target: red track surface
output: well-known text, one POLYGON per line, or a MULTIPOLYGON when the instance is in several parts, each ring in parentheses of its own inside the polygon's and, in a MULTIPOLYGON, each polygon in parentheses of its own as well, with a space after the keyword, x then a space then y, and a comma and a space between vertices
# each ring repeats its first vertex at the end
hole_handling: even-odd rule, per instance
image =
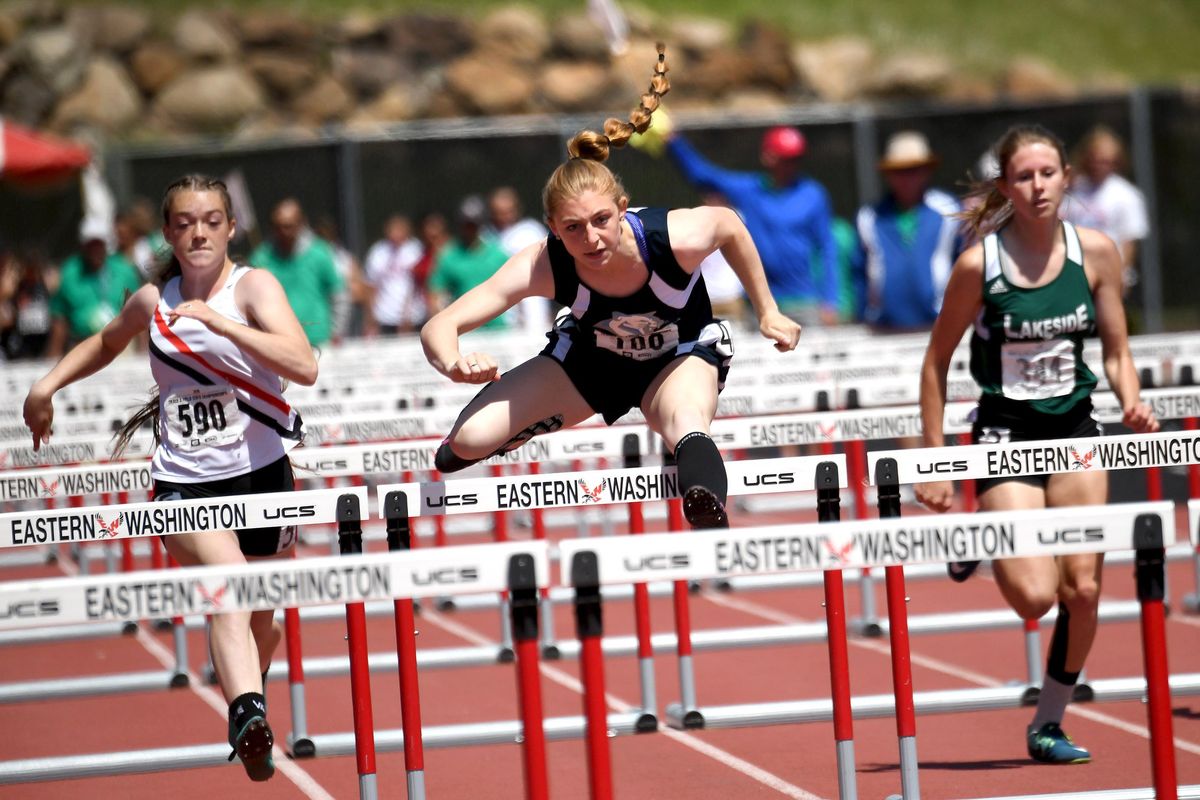
MULTIPOLYGON (((964 798, 1151 786, 1146 707, 1138 702, 1072 705, 1063 727, 1093 752, 1093 764, 1068 767, 1037 766, 1025 755, 1024 730, 1032 709, 918 716, 917 735, 921 791, 925 798, 964 798)), ((610 739, 616 792, 619 798, 837 798, 832 722, 806 724, 687 732, 669 731, 610 739)), ((195 682, 188 688, 84 699, 0 705, 4 760, 212 743, 225 737, 225 705, 214 688, 195 682)), ((354 756, 295 760, 265 785, 250 784, 239 766, 4 786, 3 798, 284 798, 357 798, 354 756)), ((830 696, 825 645, 796 645, 695 653, 699 705, 823 698, 830 696)), ((0 649, 0 683, 165 668, 170 665, 170 635, 145 628, 137 636, 0 649)), ((912 636, 915 691, 1002 685, 1025 676, 1022 633, 1014 630, 912 636)), ((516 678, 511 664, 421 672, 421 706, 425 725, 517 719, 516 678)), ((426 750, 426 779, 429 798, 522 798, 521 753, 512 745, 426 750)), ((691 612, 696 630, 824 619, 821 588, 692 595, 691 612)), ((901 791, 895 723, 889 718, 854 721, 858 795, 877 799, 901 791)), ((909 615, 1000 607, 1001 601, 991 578, 980 576, 959 587, 946 580, 910 581, 909 615)), ((498 611, 425 612, 417 618, 419 648, 455 647, 498 639, 498 611)), ((1172 673, 1200 672, 1200 618, 1180 612, 1182 595, 1196 590, 1189 564, 1170 565, 1169 665, 1172 673)), ((1137 622, 1103 625, 1087 667, 1089 679, 1138 676, 1142 673, 1141 642, 1137 622)), ((348 732, 352 729, 349 677, 308 680, 310 733, 348 732)), ((854 696, 892 692, 887 640, 851 637, 850 682, 854 696)), ((1200 784, 1200 697, 1177 697, 1173 703, 1179 784, 1200 784)), ((554 798, 588 797, 586 758, 582 740, 549 743, 550 787, 554 798)), ((542 692, 549 716, 582 714, 576 661, 544 662, 542 692)), ((396 674, 371 676, 376 730, 401 726, 396 674)), ((308 622, 302 638, 306 656, 345 655, 344 623, 308 622)), ((612 700, 637 706, 639 695, 635 658, 607 658, 606 681, 612 700)), ((404 755, 398 752, 378 755, 378 783, 381 797, 405 797, 404 755)), ((674 656, 656 657, 659 708, 679 698, 674 656)), ((290 726, 286 684, 273 680, 269 686, 270 717, 281 740, 290 726)), ((1105 599, 1133 599, 1132 566, 1116 565, 1106 571, 1105 599)), ((605 634, 633 633, 632 603, 620 600, 605 605, 605 634)), ((368 620, 370 651, 395 651, 394 629, 390 617, 368 620)), ((651 600, 654 631, 673 628, 670 599, 651 600)), ((574 638, 572 609, 558 606, 554 619, 559 638, 574 638)), ((2 579, 63 574, 60 567, 0 572, 2 579)), ((795 515, 740 516, 734 525, 795 521, 795 515)), ((205 650, 201 634, 189 636, 193 670, 199 671, 205 650)), ((848 617, 858 614, 858 588, 847 585, 848 617)), ((881 583, 876 591, 881 615, 885 613, 881 583)))

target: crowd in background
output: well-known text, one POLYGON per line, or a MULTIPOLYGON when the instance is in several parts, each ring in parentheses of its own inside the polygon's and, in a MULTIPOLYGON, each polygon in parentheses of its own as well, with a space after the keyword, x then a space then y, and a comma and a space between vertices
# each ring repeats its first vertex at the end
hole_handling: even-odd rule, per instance
MULTIPOLYGON (((789 126, 768 129, 760 145, 761 173, 723 168, 668 128, 661 148, 707 203, 729 205, 741 215, 760 252, 771 290, 786 313, 804 324, 864 323, 884 333, 928 329, 938 314, 950 269, 959 253, 973 242, 956 216, 964 208, 956 195, 931 185, 939 157, 924 134, 901 130, 887 139, 878 166, 886 190, 876 202, 861 207, 852 220, 835 216, 825 187, 804 172, 804 160, 813 157, 802 132, 789 126)), ((267 236, 250 251, 247 263, 270 270, 280 281, 313 346, 349 338, 413 333, 433 314, 496 271, 509 256, 549 234, 542 222, 522 208, 517 192, 506 186, 464 197, 450 216, 434 211, 414 220, 400 209, 388 216, 377 239, 360 258, 342 245, 332 220, 309 221, 298 200, 285 199, 272 208, 267 236)), ((109 224, 88 218, 80 228, 77 251, 57 265, 37 251, 7 252, 0 245, 0 359, 55 358, 102 327, 141 283, 152 278, 165 252, 159 215, 147 200, 135 200, 109 224)), ((1137 242, 1149 233, 1145 204, 1139 190, 1123 176, 1127 166, 1121 138, 1106 128, 1095 128, 1076 146, 1070 195, 1062 213, 1070 221, 1100 230, 1113 239, 1125 261, 1125 288, 1136 284, 1137 242)), ((701 267, 717 315, 741 322, 748 309, 741 285, 717 252, 701 267)), ((535 332, 549 330, 555 311, 551 301, 532 297, 489 325, 535 332)), ((994 180, 994 161, 986 153, 969 172, 976 181, 994 180)))

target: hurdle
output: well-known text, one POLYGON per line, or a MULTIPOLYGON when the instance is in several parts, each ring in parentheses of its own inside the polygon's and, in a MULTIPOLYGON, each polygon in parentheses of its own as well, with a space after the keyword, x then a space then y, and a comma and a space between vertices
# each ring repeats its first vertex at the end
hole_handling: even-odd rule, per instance
MULTIPOLYGON (((958 514, 908 519, 896 518, 803 524, 784 528, 751 528, 709 532, 701 537, 679 537, 661 533, 620 540, 566 540, 559 545, 563 564, 574 564, 579 553, 590 553, 596 564, 596 581, 602 584, 636 582, 641 572, 628 566, 648 559, 663 562, 662 578, 670 580, 698 580, 748 574, 768 574, 791 571, 900 566, 907 563, 930 563, 976 557, 987 558, 1135 549, 1150 553, 1175 540, 1173 508, 1167 501, 1032 512, 958 514), (1038 535, 1045 525, 1082 519, 1105 533, 1102 542, 1046 542, 1038 535)), ((702 707, 705 727, 730 727, 832 719, 833 708, 828 700, 702 707)), ((1021 705, 1019 691, 956 690, 912 696, 913 713, 934 713, 969 708, 1006 708, 1021 705)), ((900 731, 902 759, 902 776, 906 800, 919 797, 916 781, 915 742, 904 743, 913 726, 907 725, 900 731)), ((853 699, 853 716, 862 717, 894 713, 909 702, 899 696, 853 699)), ((1163 737, 1161 701, 1151 697, 1154 739, 1163 737)), ((1190 676, 1171 685, 1189 693, 1200 689, 1200 676, 1190 676)), ((1146 692, 1147 682, 1130 681, 1123 691, 1146 692)), ((1165 677, 1155 668, 1146 679, 1166 687, 1165 677)), ((1151 557, 1142 569, 1149 574, 1162 567, 1151 557)), ((1162 643, 1151 632, 1145 645, 1156 648, 1162 643)), ((568 586, 573 573, 563 570, 561 580, 568 586)), ((1146 592, 1143 601, 1154 604, 1153 592, 1146 592)), ((682 719, 671 719, 673 726, 682 727, 682 719)), ((1170 756, 1156 751, 1156 759, 1170 756)))

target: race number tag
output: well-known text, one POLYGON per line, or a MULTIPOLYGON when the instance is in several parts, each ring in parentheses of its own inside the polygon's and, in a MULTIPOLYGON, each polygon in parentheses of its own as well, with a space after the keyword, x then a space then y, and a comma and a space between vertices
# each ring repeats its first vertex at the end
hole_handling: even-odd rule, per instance
POLYGON ((653 316, 630 315, 628 316, 616 316, 595 328, 596 342, 597 346, 633 360, 643 361, 652 359, 674 351, 679 345, 679 331, 676 323, 662 325, 660 320, 653 316))
POLYGON ((1075 389, 1076 367, 1073 341, 1060 339, 1004 343, 1001 349, 1003 395, 1016 400, 1036 400, 1069 395, 1075 389))
POLYGON ((168 396, 164 402, 168 439, 171 445, 182 451, 190 451, 206 447, 227 445, 242 438, 244 422, 237 405, 236 396, 230 386, 195 386, 181 389, 168 396))

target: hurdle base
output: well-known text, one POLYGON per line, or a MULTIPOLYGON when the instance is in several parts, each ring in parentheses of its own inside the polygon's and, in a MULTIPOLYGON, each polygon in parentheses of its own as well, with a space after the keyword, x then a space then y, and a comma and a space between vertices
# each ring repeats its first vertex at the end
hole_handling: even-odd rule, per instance
POLYGON ((219 681, 215 669, 210 665, 205 668, 204 673, 204 680, 207 685, 214 686, 218 685, 219 681))
POLYGON ((697 709, 684 710, 681 704, 673 703, 666 707, 665 714, 667 723, 672 727, 685 730, 702 729, 706 726, 706 721, 702 712, 697 709))
POLYGON ((646 712, 641 712, 634 724, 634 731, 637 733, 646 733, 658 731, 658 720, 654 713, 646 712))
POLYGON ((439 611, 446 612, 453 611, 457 608, 455 601, 448 597, 435 598, 434 602, 435 608, 439 611))
POLYGON ((1187 594, 1181 599, 1183 609, 1189 613, 1200 613, 1200 595, 1194 594, 1187 594))
POLYGON ((512 648, 504 647, 498 651, 496 658, 497 662, 498 663, 506 664, 515 662, 515 653, 512 648))
POLYGON ((305 737, 290 741, 290 755, 295 759, 314 758, 316 755, 316 747, 312 739, 305 737))
POLYGON ((190 681, 187 672, 174 672, 169 679, 169 687, 173 689, 187 687, 190 681))
POLYGON ((1095 700, 1095 692, 1092 686, 1086 683, 1079 683, 1074 686, 1071 699, 1072 702, 1090 702, 1095 700))
POLYGON ((1027 686, 1021 694, 1019 702, 1021 706, 1036 706, 1040 695, 1040 687, 1034 686, 1027 686))
POLYGON ((162 632, 172 631, 173 625, 171 619, 156 619, 152 621, 152 626, 155 631, 162 632))
POLYGON ((860 618, 851 620, 850 627, 852 631, 866 638, 881 638, 884 634, 884 627, 877 621, 866 621, 860 618))
POLYGON ((134 635, 138 630, 138 624, 132 621, 128 621, 123 623, 121 631, 122 635, 134 635))
POLYGON ((561 660, 562 656, 562 652, 558 645, 544 645, 541 650, 542 658, 546 660, 561 660))

